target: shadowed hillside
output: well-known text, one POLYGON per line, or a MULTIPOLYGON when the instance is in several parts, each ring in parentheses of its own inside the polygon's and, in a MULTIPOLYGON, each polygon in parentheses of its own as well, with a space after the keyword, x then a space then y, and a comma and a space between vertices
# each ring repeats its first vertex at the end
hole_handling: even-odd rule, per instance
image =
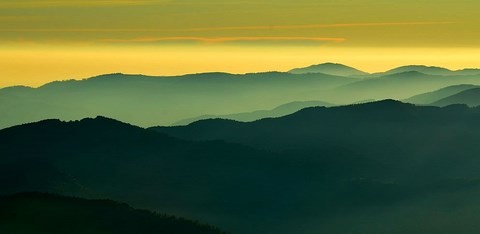
POLYGON ((480 147, 477 141, 480 137, 480 109, 458 105, 445 107, 419 107, 390 100, 380 102, 328 108, 322 107, 308 108, 287 116, 244 123, 226 120, 204 120, 182 127, 144 129, 102 117, 72 122, 49 120, 0 130, 0 172, 1 194, 8 194, 27 191, 54 192, 69 195, 119 200, 140 207, 201 221, 235 233, 390 233, 400 231, 404 233, 471 233, 479 228, 476 218, 480 193, 480 147))
POLYGON ((183 217, 187 217, 220 226, 236 233, 263 233, 271 229, 276 220, 286 214, 291 207, 282 207, 286 197, 298 200, 294 187, 301 181, 297 170, 290 167, 296 163, 283 156, 221 141, 201 143, 185 141, 102 117, 72 122, 63 122, 56 120, 47 120, 6 129, 0 131, 0 185, 0 194, 8 194, 31 191, 48 192, 85 197, 114 199, 127 202, 137 207, 160 211, 183 217))
POLYGON ((176 233, 180 234, 203 233, 223 233, 219 229, 184 219, 171 216, 157 214, 146 210, 140 210, 134 209, 125 204, 107 200, 88 200, 77 198, 72 198, 49 194, 35 193, 24 193, 0 197, 0 232, 12 234, 38 234, 42 233, 57 234, 63 234, 67 233, 74 234, 92 233, 104 234, 159 233, 176 233))

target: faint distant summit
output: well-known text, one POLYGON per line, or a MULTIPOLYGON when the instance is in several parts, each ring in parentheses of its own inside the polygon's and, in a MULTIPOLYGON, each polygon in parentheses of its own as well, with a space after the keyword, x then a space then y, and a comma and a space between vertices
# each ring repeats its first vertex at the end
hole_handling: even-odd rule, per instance
POLYGON ((408 65, 399 67, 383 72, 376 73, 370 74, 357 69, 352 67, 347 66, 342 64, 334 63, 322 63, 324 64, 313 65, 306 67, 293 69, 287 72, 294 74, 304 74, 321 73, 329 75, 348 77, 365 77, 370 75, 370 77, 376 77, 392 75, 399 74, 413 74, 417 73, 422 74, 438 76, 453 76, 476 75, 480 74, 480 69, 471 68, 458 70, 451 70, 446 68, 434 66, 416 65, 408 65))
POLYGON ((466 75, 473 75, 480 74, 480 69, 472 69, 452 70, 441 67, 432 66, 418 65, 409 65, 407 66, 403 66, 392 69, 388 71, 375 74, 373 75, 382 75, 382 76, 402 73, 409 72, 417 72, 429 75, 443 76, 466 75))
POLYGON ((368 75, 368 73, 358 70, 358 69, 341 64, 333 63, 324 63, 322 64, 314 65, 302 68, 296 68, 289 71, 289 73, 298 74, 317 73, 321 73, 330 75, 341 76, 361 76, 368 75))
POLYGON ((392 69, 382 74, 385 75, 396 74, 400 73, 409 72, 419 72, 424 74, 433 75, 449 75, 453 72, 450 70, 445 68, 432 66, 418 65, 410 65, 406 66, 402 66, 394 69, 392 69))

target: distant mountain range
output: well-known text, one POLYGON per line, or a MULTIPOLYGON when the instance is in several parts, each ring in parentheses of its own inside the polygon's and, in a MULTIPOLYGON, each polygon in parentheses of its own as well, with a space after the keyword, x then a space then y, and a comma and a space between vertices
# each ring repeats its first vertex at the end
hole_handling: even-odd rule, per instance
POLYGON ((361 81, 348 84, 338 87, 332 90, 332 95, 337 95, 337 103, 344 103, 356 99, 374 99, 376 100, 388 98, 399 100, 405 99, 413 96, 446 87, 456 85, 466 84, 479 85, 480 75, 443 76, 435 75, 429 75, 415 71, 407 71, 409 72, 399 73, 377 77, 365 78, 361 81))
POLYGON ((445 68, 432 66, 416 65, 412 65, 408 66, 404 66, 392 69, 388 71, 381 73, 376 73, 375 75, 383 76, 385 75, 389 75, 407 72, 418 72, 429 75, 440 76, 451 76, 472 75, 476 75, 480 74, 480 69, 472 69, 450 70, 445 68))
POLYGON ((347 76, 345 77, 354 76, 361 76, 368 75, 368 73, 359 70, 355 68, 340 64, 332 63, 326 63, 322 64, 314 65, 303 68, 296 68, 289 71, 289 73, 298 74, 319 73, 320 73, 337 76, 347 76))
POLYGON ((374 73, 368 73, 342 64, 332 63, 322 63, 324 64, 312 65, 307 67, 301 68, 296 68, 289 71, 289 73, 297 74, 320 73, 338 76, 355 77, 368 77, 369 75, 374 76, 383 76, 396 74, 408 72, 417 72, 422 73, 428 75, 441 76, 472 75, 476 75, 480 74, 480 69, 476 69, 470 68, 471 69, 452 70, 440 67, 420 65, 411 65, 403 66, 389 70, 384 72, 374 73))
POLYGON ((74 80, 53 82, 37 88, 21 87, 11 87, 0 89, 0 129, 20 124, 54 118, 66 120, 75 120, 102 115, 144 127, 159 125, 183 124, 202 118, 230 118, 242 121, 248 121, 292 113, 299 107, 288 110, 264 112, 279 106, 294 102, 314 101, 342 105, 355 103, 365 100, 374 100, 391 99, 402 100, 421 94, 450 86, 463 84, 480 85, 480 72, 476 69, 453 71, 436 67, 416 66, 406 66, 382 73, 368 74, 344 65, 328 63, 313 66, 308 68, 295 69, 290 72, 272 72, 237 75, 224 73, 208 73, 169 77, 155 77, 139 75, 109 74, 78 81, 74 80))
POLYGON ((355 81, 355 78, 340 77, 321 74, 312 74, 296 75, 288 73, 271 72, 254 74, 238 75, 219 73, 198 74, 174 77, 150 77, 139 75, 132 75, 114 74, 101 76, 79 81, 72 81, 54 82, 37 88, 15 87, 0 89, 0 128, 52 118, 58 118, 66 120, 73 120, 100 115, 107 116, 146 127, 161 124, 168 125, 186 119, 208 114, 224 115, 262 110, 268 110, 284 104, 296 101, 318 100, 306 97, 303 93, 311 91, 315 93, 355 81))
POLYGON ((280 118, 269 118, 246 123, 228 120, 204 120, 180 127, 160 127, 145 129, 102 117, 70 122, 47 120, 0 130, 0 195, 31 191, 49 192, 88 198, 105 198, 128 202, 136 207, 159 211, 208 223, 236 233, 391 233, 400 230, 406 233, 469 233, 480 228, 477 218, 480 193, 480 146, 477 141, 480 137, 480 109, 459 105, 443 107, 421 107, 390 100, 339 107, 310 107, 280 118))
POLYGON ((0 197, 0 233, 13 233, 34 234, 38 233, 61 234, 109 233, 122 234, 142 233, 147 234, 169 233, 188 234, 194 233, 203 234, 224 233, 216 228, 191 221, 171 216, 157 214, 150 211, 134 209, 125 204, 107 200, 90 200, 60 196, 51 194, 35 193, 24 193, 0 197))

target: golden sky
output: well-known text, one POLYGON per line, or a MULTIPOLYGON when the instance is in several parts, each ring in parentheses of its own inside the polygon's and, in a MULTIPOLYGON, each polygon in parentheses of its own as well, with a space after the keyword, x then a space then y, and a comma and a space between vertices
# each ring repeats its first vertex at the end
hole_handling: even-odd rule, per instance
POLYGON ((466 67, 480 67, 480 32, 477 28, 480 23, 480 0, 408 0, 398 1, 376 0, 254 0, 85 0, 81 1, 53 0, 0 0, 0 87, 19 84, 37 86, 50 81, 74 78, 78 79, 100 74, 118 72, 157 75, 167 75, 214 71, 222 71, 238 73, 275 70, 285 71, 295 67, 327 62, 343 63, 371 72, 380 71, 404 64, 419 64, 443 66, 454 69, 466 67))

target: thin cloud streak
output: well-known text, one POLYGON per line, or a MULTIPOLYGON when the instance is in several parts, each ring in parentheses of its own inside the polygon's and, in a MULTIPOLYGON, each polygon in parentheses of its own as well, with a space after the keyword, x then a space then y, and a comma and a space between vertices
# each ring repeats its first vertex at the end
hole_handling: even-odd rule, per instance
POLYGON ((280 25, 264 26, 266 25, 258 26, 240 26, 218 27, 195 28, 175 29, 159 29, 151 28, 153 29, 143 28, 124 28, 114 29, 110 28, 100 29, 93 28, 61 29, 52 28, 16 29, 0 29, 0 31, 9 32, 184 32, 217 31, 244 30, 268 30, 297 29, 333 28, 360 27, 370 27, 393 26, 403 26, 426 25, 437 25, 452 24, 456 22, 387 22, 383 23, 355 23, 333 24, 321 24, 299 25, 280 25))
POLYGON ((20 1, 0 2, 0 8, 27 8, 64 7, 86 7, 109 6, 127 6, 144 5, 159 4, 168 3, 172 0, 97 0, 95 1, 20 1))
POLYGON ((127 43, 134 42, 139 43, 166 42, 183 42, 188 41, 214 44, 220 43, 235 42, 244 42, 267 41, 294 42, 296 41, 301 42, 342 42, 346 40, 345 38, 314 37, 148 37, 149 38, 121 39, 111 39, 101 40, 101 42, 123 42, 127 43))
POLYGON ((398 26, 421 25, 430 25, 451 24, 455 22, 386 22, 384 23, 355 23, 333 24, 323 24, 301 25, 288 25, 266 26, 256 26, 220 27, 198 28, 185 29, 185 31, 217 31, 238 30, 254 30, 277 29, 302 29, 325 28, 332 28, 355 27, 362 27, 385 26, 398 26))
POLYGON ((0 22, 14 22, 23 21, 38 20, 43 18, 44 17, 32 16, 0 16, 0 22))

